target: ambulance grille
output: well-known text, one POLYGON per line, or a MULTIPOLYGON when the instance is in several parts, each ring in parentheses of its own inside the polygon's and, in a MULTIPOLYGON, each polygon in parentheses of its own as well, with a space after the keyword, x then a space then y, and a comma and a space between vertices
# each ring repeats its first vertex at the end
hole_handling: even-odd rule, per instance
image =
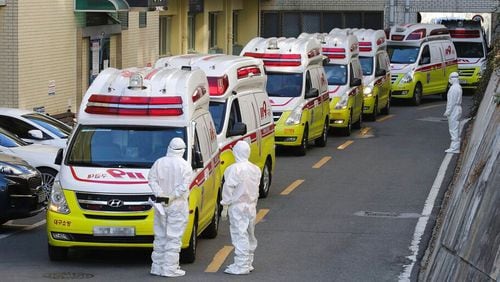
POLYGON ((273 112, 273 116, 274 122, 277 122, 280 118, 282 114, 282 112, 273 112))
POLYGON ((151 206, 148 202, 148 198, 152 198, 155 196, 148 194, 101 194, 85 193, 77 192, 76 195, 78 203, 83 210, 95 211, 118 212, 142 212, 150 210, 151 206))
POLYGON ((396 82, 398 78, 399 75, 397 74, 392 74, 391 77, 391 82, 392 84, 396 82))
POLYGON ((461 76, 470 77, 474 75, 475 69, 476 68, 462 68, 464 69, 459 69, 459 75, 461 76))
POLYGON ((150 244, 154 241, 154 236, 148 235, 140 235, 131 237, 127 236, 96 236, 84 234, 66 233, 70 237, 70 241, 80 242, 103 243, 111 243, 134 244, 150 244))

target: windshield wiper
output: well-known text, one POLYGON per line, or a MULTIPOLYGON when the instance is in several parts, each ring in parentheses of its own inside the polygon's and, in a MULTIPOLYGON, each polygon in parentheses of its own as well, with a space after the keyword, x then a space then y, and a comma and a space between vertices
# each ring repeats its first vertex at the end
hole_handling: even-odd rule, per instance
POLYGON ((150 165, 146 164, 142 164, 126 163, 121 163, 119 164, 112 165, 115 167, 122 168, 150 168, 150 165))
POLYGON ((72 162, 68 162, 68 165, 78 166, 91 167, 105 167, 105 165, 101 164, 88 162, 78 161, 74 161, 72 162))

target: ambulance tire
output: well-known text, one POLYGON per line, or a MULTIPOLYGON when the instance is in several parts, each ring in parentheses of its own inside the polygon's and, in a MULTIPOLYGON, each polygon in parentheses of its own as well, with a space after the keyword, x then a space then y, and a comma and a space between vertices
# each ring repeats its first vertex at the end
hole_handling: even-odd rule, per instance
POLYGON ((391 96, 392 96, 390 92, 389 95, 389 96, 385 107, 381 110, 381 114, 385 115, 389 115, 390 111, 391 103, 391 96))
POLYGON ((352 131, 352 111, 348 122, 347 127, 342 129, 342 135, 346 136, 350 136, 352 131))
POLYGON ((361 110, 357 121, 353 124, 352 123, 352 128, 357 129, 361 129, 362 125, 363 115, 362 110, 364 106, 363 104, 361 107, 361 110))
POLYGON ((65 247, 61 247, 51 246, 49 243, 48 247, 48 251, 49 259, 52 261, 62 261, 67 259, 69 249, 65 247))
POLYGON ((378 114, 378 97, 376 97, 376 100, 375 100, 373 112, 367 116, 368 120, 371 121, 376 121, 376 118, 378 114))
POLYGON ((296 148, 295 153, 296 156, 305 156, 306 154, 307 149, 308 145, 308 125, 306 124, 302 138, 301 144, 296 148))
POLYGON ((416 85, 415 87, 412 99, 412 102, 414 106, 418 106, 421 104, 422 94, 422 85, 418 81, 416 85))
POLYGON ((325 147, 327 143, 328 137, 329 124, 328 123, 329 119, 328 118, 328 116, 325 120, 323 128, 322 135, 318 138, 315 141, 315 145, 319 147, 325 147))
POLYGON ((271 166, 271 161, 268 157, 264 166, 261 177, 259 188, 259 198, 266 198, 268 195, 271 183, 272 177, 271 170, 272 164, 271 166))
POLYGON ((221 207, 220 203, 221 197, 221 189, 219 189, 216 202, 215 205, 214 213, 212 219, 210 223, 207 227, 202 233, 202 237, 205 238, 212 239, 217 237, 220 220, 221 212, 221 207))
POLYGON ((198 215, 196 211, 193 226, 189 243, 189 245, 187 248, 181 249, 180 256, 180 262, 183 263, 193 263, 195 260, 196 256, 196 252, 198 240, 197 236, 198 226, 198 215))

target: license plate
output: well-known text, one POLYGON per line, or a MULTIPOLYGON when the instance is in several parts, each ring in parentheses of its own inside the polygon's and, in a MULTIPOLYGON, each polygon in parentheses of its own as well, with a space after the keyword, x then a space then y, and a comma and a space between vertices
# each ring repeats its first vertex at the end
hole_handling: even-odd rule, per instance
POLYGON ((112 227, 98 226, 94 226, 93 229, 93 235, 96 236, 128 236, 130 237, 135 236, 135 228, 133 227, 112 227))
POLYGON ((467 81, 462 79, 460 79, 459 82, 461 84, 467 84, 467 81))

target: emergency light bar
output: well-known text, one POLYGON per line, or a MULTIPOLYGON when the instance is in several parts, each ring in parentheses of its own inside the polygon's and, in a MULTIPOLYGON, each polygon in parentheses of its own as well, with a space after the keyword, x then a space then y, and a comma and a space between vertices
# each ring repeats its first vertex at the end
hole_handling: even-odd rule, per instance
POLYGON ((183 114, 182 103, 182 97, 178 96, 162 97, 147 97, 125 96, 116 96, 93 94, 89 99, 86 107, 85 112, 91 114, 114 115, 152 116, 178 116, 183 114))
POLYGON ((243 54, 246 56, 262 59, 264 63, 265 66, 278 66, 287 67, 300 66, 301 64, 301 55, 299 54, 275 54, 263 53, 247 52, 243 54))
POLYGON ((362 52, 368 52, 372 51, 372 43, 370 42, 359 42, 359 51, 362 52))
POLYGON ((396 41, 402 41, 404 39, 404 35, 392 35, 391 38, 391 40, 396 41))
POLYGON ((479 30, 469 30, 461 29, 457 29, 455 30, 450 30, 449 32, 452 38, 480 38, 480 34, 479 30))
POLYGON ((257 66, 253 65, 252 66, 242 67, 237 70, 237 78, 240 79, 241 79, 254 76, 257 75, 261 75, 261 71, 260 70, 257 66))
POLYGON ((323 48, 322 50, 324 55, 325 55, 329 58, 334 59, 346 59, 345 48, 323 48))
POLYGON ((229 85, 229 81, 227 75, 222 76, 224 77, 207 77, 208 82, 209 86, 209 92, 211 96, 219 96, 223 95, 226 91, 229 85))
POLYGON ((418 40, 424 38, 426 35, 426 29, 418 29, 409 34, 406 39, 409 40, 418 40))

